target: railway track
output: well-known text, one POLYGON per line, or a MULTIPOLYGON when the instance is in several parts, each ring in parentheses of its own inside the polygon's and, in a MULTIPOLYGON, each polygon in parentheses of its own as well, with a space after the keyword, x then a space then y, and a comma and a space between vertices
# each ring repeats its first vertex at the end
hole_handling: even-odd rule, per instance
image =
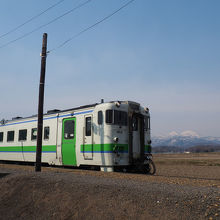
MULTIPOLYGON (((106 178, 121 179, 125 179, 144 182, 164 183, 171 184, 182 185, 203 186, 207 186, 216 187, 220 188, 220 176, 213 178, 207 177, 202 175, 198 176, 186 175, 183 171, 181 175, 181 170, 176 166, 172 168, 172 172, 166 172, 166 165, 158 165, 158 173, 154 175, 149 175, 132 173, 112 172, 107 172, 109 173, 99 171, 89 170, 77 168, 62 167, 50 166, 42 166, 42 172, 63 173, 71 173, 79 175, 87 175, 101 177, 106 178), (174 175, 172 174, 178 172, 178 175, 174 175)), ((34 166, 32 165, 8 164, 10 163, 0 163, 0 173, 4 174, 5 173, 29 172, 34 172, 34 166)), ((200 167, 194 166, 194 172, 198 175, 198 168, 200 167)), ((213 166, 212 169, 216 169, 213 166)))

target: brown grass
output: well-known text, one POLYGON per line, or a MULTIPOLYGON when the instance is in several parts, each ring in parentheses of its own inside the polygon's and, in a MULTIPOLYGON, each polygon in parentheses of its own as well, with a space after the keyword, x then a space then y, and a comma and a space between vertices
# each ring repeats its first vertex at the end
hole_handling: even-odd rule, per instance
POLYGON ((186 165, 205 166, 220 166, 220 153, 188 153, 190 154, 184 153, 186 154, 155 154, 154 156, 154 160, 157 164, 170 165, 186 165))

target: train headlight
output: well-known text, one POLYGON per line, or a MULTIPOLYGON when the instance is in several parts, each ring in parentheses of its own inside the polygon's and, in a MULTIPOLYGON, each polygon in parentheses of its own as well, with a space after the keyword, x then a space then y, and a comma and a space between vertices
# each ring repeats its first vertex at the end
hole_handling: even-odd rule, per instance
POLYGON ((119 138, 118 137, 114 137, 113 140, 113 141, 117 143, 119 140, 119 138))
POLYGON ((149 108, 145 107, 144 109, 147 114, 149 112, 149 108))
POLYGON ((115 105, 118 107, 120 107, 120 102, 118 100, 116 103, 115 101, 115 105))

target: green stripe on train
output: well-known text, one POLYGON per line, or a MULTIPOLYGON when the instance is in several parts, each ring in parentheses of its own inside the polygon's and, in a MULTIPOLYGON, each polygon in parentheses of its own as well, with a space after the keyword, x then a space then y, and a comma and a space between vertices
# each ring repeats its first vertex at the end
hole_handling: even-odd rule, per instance
MULTIPOLYGON (((109 152, 121 152, 128 153, 128 144, 116 144, 113 143, 109 144, 95 144, 93 145, 89 144, 81 145, 80 151, 82 152, 80 153, 87 152, 104 152, 102 153, 109 152)), ((145 145, 144 151, 147 152, 151 152, 151 146, 149 145, 145 145)))
POLYGON ((108 152, 112 152, 112 153, 117 151, 118 152, 126 152, 124 153, 128 152, 128 144, 117 144, 111 143, 109 144, 93 144, 95 145, 89 144, 81 145, 80 151, 83 152, 104 152, 102 153, 108 152))
POLYGON ((144 148, 145 153, 151 153, 151 145, 145 145, 145 150, 144 148))
MULTIPOLYGON (((100 144, 88 145, 90 144, 82 145, 80 147, 80 151, 83 152, 121 152, 128 153, 128 144, 116 144, 113 143, 109 144, 100 144)), ((22 152, 36 152, 36 146, 6 146, 8 147, 5 146, 1 147, 0 148, 0 152, 22 152)), ((56 150, 56 146, 54 145, 46 145, 42 147, 42 151, 45 152, 55 152, 56 150)), ((145 147, 144 151, 146 152, 150 152, 151 146, 149 145, 145 145, 145 147)))
MULTIPOLYGON (((23 152, 21 151, 26 152, 36 152, 36 146, 22 146, 24 147, 20 146, 2 146, 4 147, 0 147, 0 152, 23 152)), ((46 146, 42 146, 42 152, 56 152, 56 146, 54 145, 44 145, 46 146)))

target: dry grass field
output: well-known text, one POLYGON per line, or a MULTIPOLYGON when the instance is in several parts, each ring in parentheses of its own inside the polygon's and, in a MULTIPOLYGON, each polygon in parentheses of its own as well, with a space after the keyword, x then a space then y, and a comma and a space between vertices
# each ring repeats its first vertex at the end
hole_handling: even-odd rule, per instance
POLYGON ((165 165, 172 164, 170 165, 174 164, 176 165, 178 164, 183 165, 181 164, 192 165, 211 166, 220 166, 220 152, 216 153, 193 153, 175 154, 155 154, 154 156, 154 160, 159 164, 167 164, 165 165))
POLYGON ((41 173, 34 173, 34 166, 29 166, 9 164, 0 164, 0 185, 1 189, 0 202, 0 211, 2 219, 188 219, 210 219, 208 220, 220 219, 220 153, 207 153, 202 154, 158 154, 154 155, 154 161, 158 172, 153 176, 140 174, 120 173, 105 173, 97 171, 51 167, 44 167, 41 173))

